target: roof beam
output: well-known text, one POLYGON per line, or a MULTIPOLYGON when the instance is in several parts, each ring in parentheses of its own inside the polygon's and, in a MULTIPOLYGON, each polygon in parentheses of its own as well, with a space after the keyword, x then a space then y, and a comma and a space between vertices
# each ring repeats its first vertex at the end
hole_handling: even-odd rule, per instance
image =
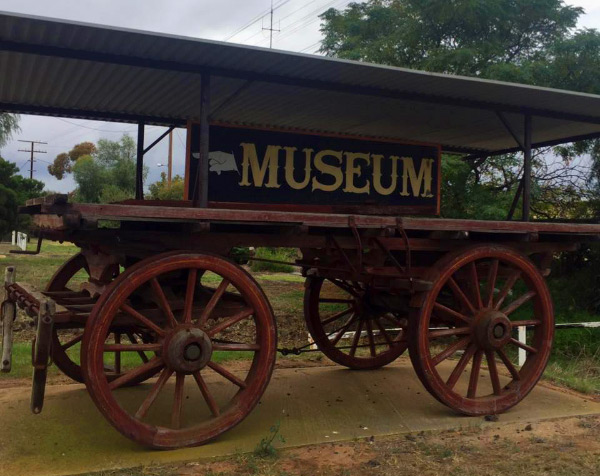
MULTIPOLYGON (((540 142, 532 144, 532 149, 535 149, 543 147, 550 147, 568 143, 577 142, 587 140, 600 139, 600 131, 595 133, 587 134, 578 136, 574 136, 562 139, 540 142)), ((475 160, 483 158, 519 152, 522 152, 522 148, 518 147, 516 148, 505 149, 494 151, 477 153, 464 157, 464 160, 475 160)))
POLYGON ((244 80, 265 82, 354 94, 391 98, 418 102, 442 104, 452 106, 523 114, 588 123, 600 124, 600 117, 569 113, 562 113, 549 110, 507 105, 490 102, 412 92, 396 91, 381 88, 294 77, 250 71, 244 71, 218 67, 212 68, 201 65, 165 60, 161 60, 59 47, 51 45, 46 45, 0 40, 0 50, 36 55, 65 58, 138 67, 198 74, 207 74, 244 80))
MULTIPOLYGON (((95 111, 86 111, 75 109, 60 108, 49 106, 25 106, 16 104, 0 103, 0 112, 18 113, 57 117, 64 117, 78 119, 84 119, 132 123, 137 123, 142 121, 147 125, 152 125, 181 127, 185 127, 187 123, 187 119, 183 119, 165 118, 153 116, 118 113, 95 111)), ((481 149, 441 144, 443 153, 460 154, 473 154, 473 156, 487 156, 487 154, 494 152, 481 149)), ((321 133, 326 133, 329 131, 317 131, 303 130, 302 132, 318 135, 321 133)), ((393 139, 401 143, 403 139, 393 139)), ((376 141, 381 138, 373 137, 373 140, 376 141)), ((214 125, 220 125, 217 120, 214 125)))

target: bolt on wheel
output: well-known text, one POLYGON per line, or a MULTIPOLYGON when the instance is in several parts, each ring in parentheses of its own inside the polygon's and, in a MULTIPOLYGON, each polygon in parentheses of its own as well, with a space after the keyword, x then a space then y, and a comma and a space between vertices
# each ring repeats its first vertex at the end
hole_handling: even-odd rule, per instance
POLYGON ((409 345, 411 361, 420 379, 429 392, 444 404, 464 414, 480 415, 501 413, 518 403, 532 390, 544 371, 550 354, 554 329, 553 307, 550 294, 542 275, 531 261, 514 250, 499 246, 475 246, 475 247, 448 255, 435 266, 431 278, 433 285, 432 289, 416 297, 412 303, 414 319, 411 323, 409 345), (518 341, 516 332, 520 328, 527 328, 526 342, 518 341), (520 348, 526 353, 525 364, 519 368, 517 356, 520 348))

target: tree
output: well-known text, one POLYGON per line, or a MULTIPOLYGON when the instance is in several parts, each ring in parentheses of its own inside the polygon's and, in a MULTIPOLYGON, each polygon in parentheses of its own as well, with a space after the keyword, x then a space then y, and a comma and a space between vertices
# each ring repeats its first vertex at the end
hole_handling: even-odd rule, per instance
POLYGON ((72 168, 79 158, 86 156, 90 156, 96 153, 97 151, 95 144, 88 142, 84 142, 74 146, 69 152, 65 152, 58 154, 52 164, 48 165, 48 170, 51 175, 55 176, 58 180, 62 180, 66 174, 72 172, 72 168))
MULTIPOLYGON (((466 75, 595 93, 600 93, 600 33, 594 30, 575 30, 577 21, 584 9, 567 5, 560 0, 370 0, 364 3, 351 3, 343 12, 331 8, 321 16, 324 38, 320 51, 331 56, 445 73, 466 75)), ((543 217, 589 217, 600 193, 600 141, 593 140, 542 151, 534 160, 533 193, 533 211, 543 217), (543 159, 551 155, 562 157, 563 162, 550 165, 543 159), (586 153, 592 158, 592 167, 587 167, 581 160, 586 153)), ((445 157, 443 198, 442 209, 445 216, 460 217, 505 218, 522 173, 522 160, 514 154, 465 164, 456 159, 445 157)))
MULTIPOLYGON (((96 145, 90 142, 85 142, 74 146, 70 151, 58 154, 53 164, 48 167, 49 172, 60 180, 67 174, 72 173, 77 186, 74 196, 75 201, 93 203, 103 203, 119 201, 134 197, 135 193, 136 159, 136 143, 129 135, 123 135, 119 141, 112 141, 105 139, 100 139, 96 145)), ((144 168, 144 178, 147 174, 147 168, 144 168)))
POLYGON ((161 180, 154 183, 149 186, 149 191, 152 199, 157 200, 182 200, 184 195, 184 180, 181 176, 177 175, 173 177, 170 186, 168 183, 166 173, 162 171, 161 176, 161 180))
POLYGON ((19 124, 20 117, 18 115, 5 113, 0 113, 0 147, 4 146, 8 140, 9 140, 13 133, 20 131, 19 124))
POLYGON ((22 229, 27 229, 28 220, 26 218, 20 219, 18 216, 18 206, 25 204, 26 200, 40 196, 43 192, 44 184, 37 180, 27 179, 17 174, 18 170, 16 165, 0 157, 0 237, 15 228, 22 229))

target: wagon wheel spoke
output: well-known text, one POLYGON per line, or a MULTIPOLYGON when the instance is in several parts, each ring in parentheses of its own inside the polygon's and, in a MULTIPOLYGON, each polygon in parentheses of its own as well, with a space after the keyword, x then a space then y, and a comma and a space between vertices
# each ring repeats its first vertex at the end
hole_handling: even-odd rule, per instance
POLYGON ((470 345, 465 351, 459 360, 453 371, 446 382, 449 389, 453 389, 471 359, 476 351, 476 346, 470 345))
POLYGON ((483 354, 483 350, 477 350, 474 356, 472 366, 469 382, 467 396, 469 398, 475 398, 476 396, 477 389, 481 367, 481 365, 483 354))
MULTIPOLYGON (((141 360, 145 363, 149 360, 144 351, 137 349, 137 352, 141 360)), ((135 337, 132 333, 128 333, 126 334, 131 344, 137 345, 138 343, 137 339, 135 337)))
POLYGON ((185 299, 184 303, 183 322, 187 324, 191 323, 192 317, 194 298, 197 281, 197 277, 198 271, 195 267, 188 270, 188 277, 186 287, 185 299))
POLYGON ((394 346, 395 345, 390 338, 387 332, 384 327, 381 323, 378 317, 374 319, 374 321, 382 336, 383 336, 386 343, 390 348, 394 346))
POLYGON ((204 326, 223 295, 230 283, 227 279, 223 279, 213 294, 210 299, 197 322, 199 326, 204 326))
POLYGON ((333 322, 347 315, 352 312, 354 312, 354 308, 352 306, 347 309, 339 312, 329 317, 322 321, 322 325, 324 326, 333 322))
POLYGON ((358 323, 357 329, 354 336, 350 351, 350 355, 353 356, 355 355, 361 335, 364 321, 361 318, 358 323))
POLYGON ((531 291, 524 294, 510 303, 509 305, 502 309, 502 313, 508 316, 509 315, 536 296, 536 292, 531 291))
POLYGON ((369 344, 369 348, 371 356, 374 357, 377 355, 375 345, 373 333, 372 328, 371 321, 367 319, 365 323, 366 324, 367 334, 369 344))
POLYGON ((428 335, 430 340, 438 339, 440 338, 461 335, 469 334, 471 329, 468 327, 455 327, 457 328, 443 329, 438 329, 430 330, 428 335))
POLYGON ((489 372, 494 394, 499 396, 501 393, 501 386, 494 353, 488 350, 485 353, 489 372))
POLYGON ((519 372, 512 362, 510 360, 506 354, 502 349, 497 349, 496 352, 508 370, 514 380, 520 380, 520 376, 519 372))
POLYGON ((140 406, 135 414, 135 418, 140 420, 144 418, 166 383, 173 373, 171 369, 164 368, 161 372, 158 379, 157 379, 149 393, 140 406))
POLYGON ((358 290, 357 290, 352 286, 342 281, 335 279, 330 279, 329 281, 339 288, 351 295, 355 297, 360 297, 358 290))
POLYGON ((513 328, 522 327, 533 327, 541 325, 541 321, 539 320, 523 320, 521 321, 511 321, 511 325, 513 328))
POLYGON ((173 403, 171 417, 171 427, 175 429, 181 428, 181 416, 183 404, 183 398, 185 378, 185 374, 177 372, 174 392, 173 403))
POLYGON ((222 366, 212 361, 210 361, 207 366, 234 384, 241 388, 247 388, 247 383, 239 378, 222 366))
POLYGON ((200 371, 198 371, 193 374, 194 379, 195 379, 200 390, 212 413, 215 417, 219 416, 220 412, 219 408, 206 383, 201 375, 200 371))
POLYGON ((158 343, 147 343, 123 344, 119 342, 114 344, 104 344, 104 352, 113 352, 117 353, 124 352, 137 352, 150 351, 157 352, 162 349, 162 344, 158 343))
POLYGON ((129 383, 154 370, 157 370, 164 367, 164 363, 161 358, 155 356, 148 362, 132 370, 123 374, 114 380, 109 383, 109 388, 113 390, 117 389, 129 383))
POLYGON ((253 315, 255 311, 253 308, 246 307, 246 308, 232 316, 224 320, 207 331, 207 336, 211 337, 225 330, 235 324, 253 315))
POLYGON ((538 351, 537 349, 533 347, 521 342, 515 338, 511 338, 510 341, 511 343, 532 354, 536 354, 538 351))
POLYGON ((443 361, 450 357, 459 350, 465 349, 472 339, 469 337, 464 337, 448 347, 443 351, 438 354, 432 358, 432 362, 434 366, 438 365, 443 361))
POLYGON ((83 337, 83 333, 81 333, 65 342, 66 343, 61 343, 61 348, 66 351, 67 350, 78 343, 82 341, 83 337))
POLYGON ((521 275, 521 271, 516 270, 508 277, 502 289, 498 295, 496 302, 493 309, 499 310, 503 303, 506 298, 521 275))
POLYGON ((471 323, 472 319, 461 313, 441 304, 437 302, 434 305, 434 309, 439 312, 453 318, 458 319, 467 324, 471 323))
POLYGON ((149 329, 153 331, 161 337, 165 335, 165 331, 160 327, 127 304, 123 303, 121 306, 121 309, 149 329))
POLYGON ((159 306, 165 315, 171 327, 174 327, 178 325, 178 323, 173 313, 168 301, 160 284, 157 278, 152 278, 151 282, 151 286, 154 293, 157 297, 159 306))
POLYGON ((450 277, 448 281, 448 284, 451 290, 454 295, 470 312, 474 314, 476 313, 476 309, 471 301, 460 287, 454 278, 450 277))
POLYGON ((492 259, 490 267, 488 273, 486 287, 486 297, 485 306, 490 309, 493 305, 494 293, 497 279, 499 264, 499 259, 492 259))
POLYGON ((474 300, 475 309, 482 309, 483 305, 480 288, 480 284, 475 260, 469 266, 469 274, 470 286, 474 300))
POLYGON ((338 331, 334 338, 330 340, 332 346, 336 346, 343 336, 354 322, 355 322, 357 318, 356 315, 352 315, 348 320, 344 326, 338 331))
POLYGON ((115 332, 114 336, 115 346, 114 352, 115 352, 114 358, 115 362, 115 373, 117 374, 121 374, 121 349, 119 348, 121 339, 119 338, 121 337, 120 333, 115 332))

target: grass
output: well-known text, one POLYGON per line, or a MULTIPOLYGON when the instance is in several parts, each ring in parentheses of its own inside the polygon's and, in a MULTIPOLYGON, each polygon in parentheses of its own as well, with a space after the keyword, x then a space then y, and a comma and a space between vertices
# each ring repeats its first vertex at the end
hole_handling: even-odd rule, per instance
MULTIPOLYGON (((297 249, 273 248, 264 248, 257 248, 255 258, 265 259, 277 261, 292 262, 297 258, 297 249)), ((286 272, 290 273, 294 271, 296 267, 286 264, 275 263, 259 261, 250 261, 250 269, 255 272, 263 271, 280 272, 286 272)))

